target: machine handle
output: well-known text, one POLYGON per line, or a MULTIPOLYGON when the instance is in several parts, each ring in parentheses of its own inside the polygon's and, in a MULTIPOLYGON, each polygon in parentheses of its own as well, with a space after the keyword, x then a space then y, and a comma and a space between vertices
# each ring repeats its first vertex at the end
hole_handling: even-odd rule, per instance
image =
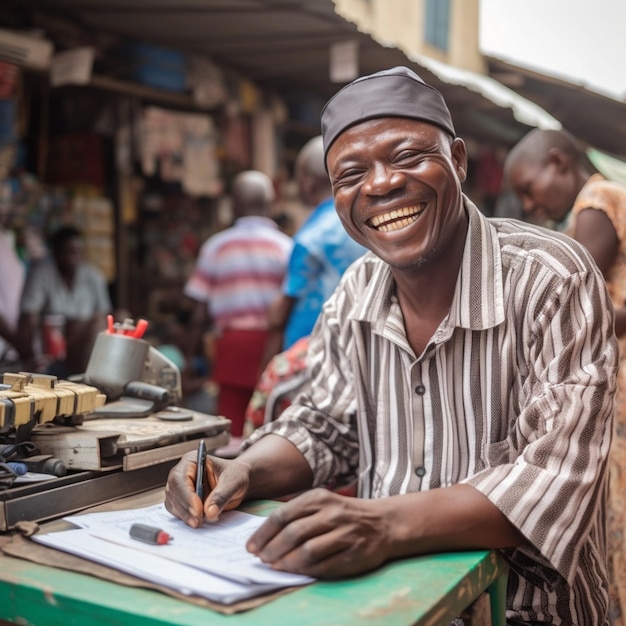
POLYGON ((170 394, 168 389, 140 381, 131 381, 124 386, 124 395, 136 398, 148 400, 153 402, 159 406, 166 406, 170 400, 170 394))

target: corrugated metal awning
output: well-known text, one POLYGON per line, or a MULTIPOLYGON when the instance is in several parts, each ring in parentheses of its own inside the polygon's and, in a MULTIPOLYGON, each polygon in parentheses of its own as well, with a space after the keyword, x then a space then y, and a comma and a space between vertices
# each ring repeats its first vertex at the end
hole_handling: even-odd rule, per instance
POLYGON ((509 147, 533 126, 542 125, 545 117, 535 111, 531 114, 519 96, 494 87, 484 76, 466 74, 460 78, 457 72, 427 63, 424 59, 408 58, 401 50, 379 43, 337 14, 332 0, 11 0, 5 0, 6 14, 12 10, 19 16, 38 14, 63 17, 78 24, 91 36, 95 33, 105 33, 185 51, 205 54, 221 66, 232 69, 255 82, 260 88, 275 91, 288 100, 302 94, 316 94, 322 102, 342 86, 329 79, 330 47, 337 43, 354 41, 358 47, 359 74, 366 74, 397 65, 408 65, 442 92, 452 112, 457 130, 461 136, 487 142, 496 142, 509 147))
POLYGON ((494 57, 488 57, 489 72, 492 77, 506 84, 523 97, 536 103, 560 121, 565 128, 588 145, 622 158, 626 157, 626 102, 618 100, 575 84, 522 67, 494 57))

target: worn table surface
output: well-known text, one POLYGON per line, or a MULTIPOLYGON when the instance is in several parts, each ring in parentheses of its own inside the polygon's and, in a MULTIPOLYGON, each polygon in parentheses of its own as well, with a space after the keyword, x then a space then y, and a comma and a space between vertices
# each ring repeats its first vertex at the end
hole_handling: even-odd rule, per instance
MULTIPOLYGON (((21 624, 53 626, 84 626, 127 625, 131 626, 202 625, 257 626, 261 624, 311 626, 366 624, 385 626, 417 624, 422 625, 446 624, 489 587, 500 596, 494 599, 503 611, 503 596, 506 586, 506 567, 494 551, 476 551, 417 557, 391 563, 370 574, 342 581, 318 582, 283 595, 259 607, 233 615, 226 615, 176 599, 155 591, 127 587, 89 576, 39 565, 4 555, 0 556, 0 618, 21 624)), ((266 514, 276 503, 259 503, 246 507, 249 512, 266 514)))

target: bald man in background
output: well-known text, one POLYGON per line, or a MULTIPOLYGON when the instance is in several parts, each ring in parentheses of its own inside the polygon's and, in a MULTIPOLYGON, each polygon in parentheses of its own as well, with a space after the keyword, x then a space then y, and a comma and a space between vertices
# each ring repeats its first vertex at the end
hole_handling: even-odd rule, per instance
POLYGON ((626 539, 624 532, 626 519, 626 186, 615 181, 608 180, 592 169, 576 139, 564 131, 535 129, 527 134, 510 152, 505 162, 505 175, 511 187, 520 198, 525 213, 536 222, 548 219, 553 221, 556 229, 561 230, 586 247, 604 276, 613 304, 615 316, 615 331, 619 341, 620 360, 615 414, 610 457, 610 479, 608 521, 608 532, 610 587, 610 607, 609 618, 612 626, 623 626, 626 613, 626 539))
POLYGON ((211 325, 217 336, 212 377, 219 386, 217 412, 232 421, 231 431, 232 437, 241 437, 245 410, 257 380, 268 332, 268 308, 279 294, 293 242, 291 238, 280 231, 275 221, 269 217, 275 196, 272 181, 263 173, 256 171, 245 171, 235 176, 232 186, 233 211, 236 219, 233 226, 209 238, 202 246, 195 267, 184 288, 184 294, 196 302, 192 316, 191 345, 197 345, 201 332, 211 325))

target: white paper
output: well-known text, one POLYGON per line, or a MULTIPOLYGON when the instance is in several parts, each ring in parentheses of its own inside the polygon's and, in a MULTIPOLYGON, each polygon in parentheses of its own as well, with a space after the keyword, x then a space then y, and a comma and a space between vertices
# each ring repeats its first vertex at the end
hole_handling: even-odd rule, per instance
POLYGON ((95 537, 86 529, 71 530, 32 536, 34 540, 44 545, 70 553, 167 587, 186 595, 198 595, 214 601, 229 604, 283 587, 285 585, 252 585, 234 582, 228 579, 213 575, 182 564, 169 561, 157 556, 133 550, 95 537))
POLYGON ((223 513, 217 523, 205 523, 200 529, 192 529, 168 512, 162 504, 144 508, 64 517, 81 529, 32 536, 34 540, 49 546, 79 555, 187 594, 197 594, 217 602, 230 603, 284 587, 306 584, 314 580, 310 577, 273 570, 245 549, 247 538, 265 521, 263 517, 236 511, 223 513), (167 545, 152 545, 130 538, 129 533, 132 523, 141 523, 159 527, 173 538, 167 545))

